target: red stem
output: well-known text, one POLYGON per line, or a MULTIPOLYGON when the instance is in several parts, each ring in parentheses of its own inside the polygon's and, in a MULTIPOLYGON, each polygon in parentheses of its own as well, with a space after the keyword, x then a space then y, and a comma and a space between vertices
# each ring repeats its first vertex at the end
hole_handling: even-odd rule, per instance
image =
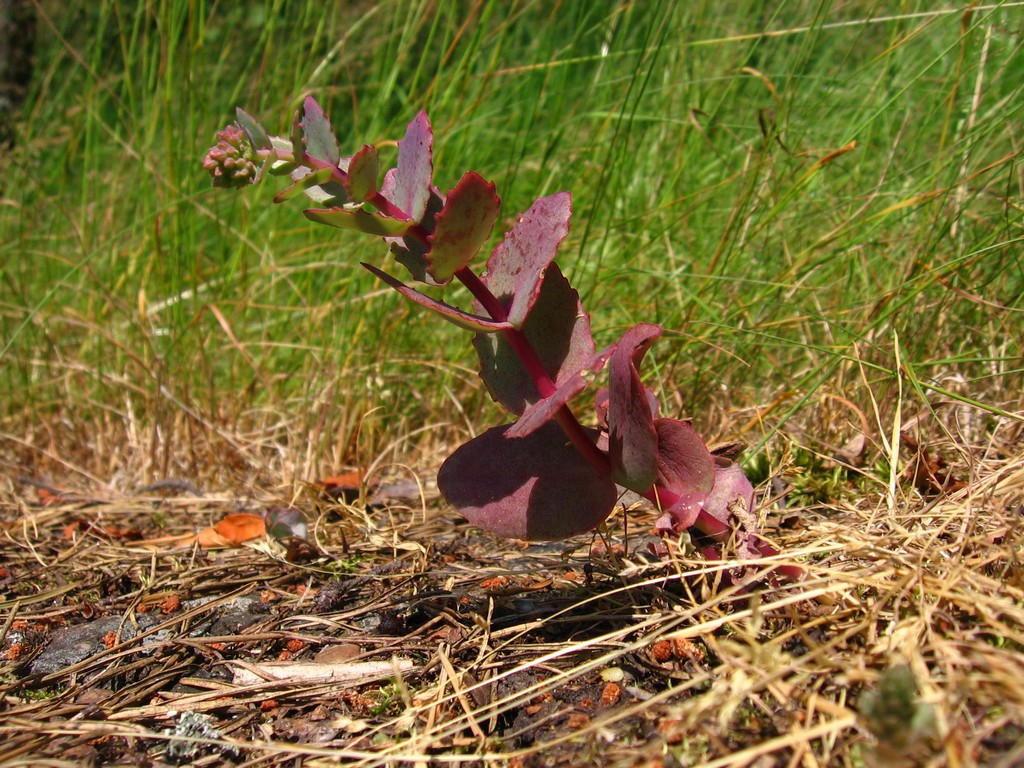
MULTIPOLYGON (((556 391, 557 386, 544 367, 536 352, 523 332, 517 328, 509 328, 500 332, 523 363, 541 398, 548 397, 556 391)), ((567 405, 563 405, 557 411, 554 418, 573 445, 601 474, 610 475, 611 469, 607 455, 597 447, 567 405)), ((492 319, 498 322, 506 321, 508 316, 507 310, 477 275, 465 266, 455 273, 456 278, 469 290, 492 319)))

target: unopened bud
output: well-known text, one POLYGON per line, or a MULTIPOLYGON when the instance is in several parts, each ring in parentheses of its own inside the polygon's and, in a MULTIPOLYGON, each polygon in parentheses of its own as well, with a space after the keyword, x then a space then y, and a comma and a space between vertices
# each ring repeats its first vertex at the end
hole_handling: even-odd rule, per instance
POLYGON ((210 149, 203 160, 203 166, 211 175, 215 187, 236 188, 246 186, 255 182, 257 174, 256 154, 246 133, 236 124, 232 124, 217 133, 217 144, 210 149))

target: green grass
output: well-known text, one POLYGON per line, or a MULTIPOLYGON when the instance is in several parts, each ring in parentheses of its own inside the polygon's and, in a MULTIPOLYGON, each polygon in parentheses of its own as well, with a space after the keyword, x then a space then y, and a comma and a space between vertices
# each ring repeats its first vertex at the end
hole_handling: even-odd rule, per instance
MULTIPOLYGON (((611 340, 630 322, 657 321, 669 332, 655 349, 657 380, 674 412, 693 414, 706 434, 736 432, 752 415, 722 416, 722 403, 743 409, 781 399, 757 427, 765 437, 826 392, 845 395, 887 424, 903 392, 920 409, 935 394, 975 403, 989 415, 1020 410, 1024 324, 1023 180, 1020 153, 1024 79, 1019 2, 937 10, 934 3, 829 2, 446 2, 316 3, 102 2, 43 5, 35 80, 0 186, 0 385, 5 393, 3 464, 12 471, 55 470, 62 462, 108 482, 113 475, 228 474, 251 479, 253 468, 291 467, 300 479, 342 463, 366 464, 402 437, 433 423, 480 428, 497 415, 474 378, 468 338, 404 304, 357 266, 362 259, 395 267, 379 241, 310 225, 294 205, 272 206, 270 188, 234 194, 211 190, 199 160, 237 104, 283 133, 294 107, 309 93, 324 103, 345 148, 398 138, 417 109, 427 108, 435 129, 437 181, 444 188, 470 168, 497 182, 506 226, 539 195, 570 189, 576 213, 559 261, 580 291, 600 341, 611 340)), ((435 430, 393 450, 395 460, 407 459, 435 430)))

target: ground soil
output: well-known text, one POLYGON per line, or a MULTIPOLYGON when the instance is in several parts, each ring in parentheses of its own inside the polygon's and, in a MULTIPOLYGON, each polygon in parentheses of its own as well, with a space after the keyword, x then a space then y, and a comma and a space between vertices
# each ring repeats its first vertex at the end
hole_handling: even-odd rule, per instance
POLYGON ((897 497, 856 498, 798 509, 766 504, 765 533, 808 572, 801 584, 774 584, 770 562, 748 569, 702 563, 680 545, 653 537, 651 511, 615 515, 606 533, 555 544, 530 545, 493 539, 467 526, 435 498, 329 498, 314 489, 295 499, 195 495, 184 485, 126 498, 11 481, 0 503, 0 650, 0 765, 506 765, 510 766, 843 765, 1024 765, 1024 519, 1024 463, 1019 446, 969 476, 953 493, 915 488, 913 475, 901 477, 897 497), (281 504, 295 505, 312 521, 306 540, 259 537, 237 546, 205 548, 194 542, 145 543, 162 536, 193 533, 240 511, 258 514, 281 504))

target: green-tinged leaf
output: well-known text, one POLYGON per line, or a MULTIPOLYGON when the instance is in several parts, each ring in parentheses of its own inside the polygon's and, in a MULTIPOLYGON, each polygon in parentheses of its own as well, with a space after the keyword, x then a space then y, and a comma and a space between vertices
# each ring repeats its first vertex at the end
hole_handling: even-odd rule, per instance
POLYGON ((303 102, 301 124, 306 150, 310 156, 337 166, 340 159, 340 151, 329 120, 321 107, 316 100, 308 96, 303 102))
POLYGON ((292 158, 292 146, 289 140, 278 136, 271 136, 270 139, 272 151, 261 169, 261 173, 265 172, 275 176, 295 173, 299 166, 292 158))
POLYGON ((290 139, 293 156, 297 164, 303 165, 302 159, 305 153, 305 148, 303 140, 303 133, 301 125, 302 114, 300 110, 296 110, 293 115, 289 137, 290 139))
POLYGON ((364 145, 350 160, 348 166, 348 175, 345 185, 351 199, 356 202, 363 202, 371 195, 377 191, 379 168, 379 158, 376 148, 372 145, 364 145))
POLYGON ((455 187, 448 192, 443 208, 437 216, 434 232, 429 239, 430 249, 427 256, 429 264, 427 271, 437 284, 447 284, 457 271, 468 265, 490 236, 500 209, 500 200, 495 191, 494 185, 472 171, 465 174, 455 187))
POLYGON ((292 177, 296 180, 291 185, 275 195, 274 202, 279 203, 294 198, 312 187, 322 185, 331 179, 331 168, 326 168, 310 171, 303 167, 296 170, 292 177))
POLYGON ((236 108, 236 114, 237 122, 246 133, 254 148, 259 149, 271 149, 272 145, 271 138, 256 118, 240 108, 236 108))
MULTIPOLYGON (((307 183, 303 189, 304 194, 317 206, 323 208, 342 206, 352 201, 345 186, 335 179, 335 168, 323 168, 312 170, 306 166, 299 166, 292 171, 291 176, 293 181, 300 182, 309 174, 316 174, 315 179, 323 179, 322 183, 307 183)), ((343 158, 343 164, 347 164, 343 158)))
POLYGON ((324 184, 310 186, 304 190, 305 195, 315 204, 322 207, 336 207, 344 205, 349 202, 348 194, 344 186, 335 181, 331 180, 324 184))
POLYGON ((460 447, 442 464, 438 476, 438 486, 444 498, 474 525, 503 537, 531 540, 558 540, 591 530, 605 520, 614 507, 617 496, 615 484, 594 468, 571 444, 556 424, 549 422, 520 440, 507 438, 508 425, 492 428, 460 447))
POLYGON ((308 534, 308 522, 304 513, 295 507, 274 507, 267 510, 264 514, 267 533, 274 539, 285 539, 291 537, 306 538, 308 534))
POLYGON ((413 289, 390 275, 371 265, 363 263, 362 266, 410 300, 436 313, 445 319, 465 329, 479 333, 490 334, 512 328, 507 322, 496 322, 488 318, 467 313, 446 303, 432 298, 413 289))
POLYGON ((412 223, 393 219, 359 209, 352 210, 338 207, 327 209, 306 209, 303 214, 312 221, 334 227, 359 231, 378 236, 397 236, 405 233, 412 223))

